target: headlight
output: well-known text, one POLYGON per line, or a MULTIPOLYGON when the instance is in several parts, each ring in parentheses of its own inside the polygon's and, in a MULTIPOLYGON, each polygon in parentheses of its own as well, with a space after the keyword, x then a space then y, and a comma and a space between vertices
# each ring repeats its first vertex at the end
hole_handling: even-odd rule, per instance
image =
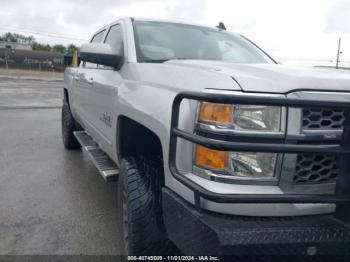
MULTIPOLYGON (((260 136, 282 134, 283 130, 282 108, 274 106, 240 105, 219 104, 202 102, 199 107, 197 119, 199 130, 210 130, 211 132, 246 133, 254 137, 255 134, 259 134, 260 136)), ((197 145, 195 149, 194 165, 205 170, 209 170, 220 176, 221 175, 236 177, 263 178, 271 178, 275 176, 276 166, 278 155, 273 153, 247 152, 226 152, 213 150, 197 145)))
POLYGON ((275 169, 277 158, 277 154, 271 153, 257 153, 235 152, 229 152, 214 150, 197 145, 195 149, 195 165, 202 168, 211 170, 215 172, 219 172, 220 174, 237 177, 249 177, 253 178, 270 177, 274 177, 275 173, 275 169))
POLYGON ((269 106, 243 105, 236 105, 218 104, 202 102, 200 106, 198 119, 200 123, 215 125, 219 129, 227 129, 240 132, 248 131, 253 132, 268 132, 279 133, 281 130, 281 107, 269 106))
POLYGON ((277 157, 277 154, 269 153, 245 153, 232 152, 230 155, 230 170, 232 175, 243 177, 272 177, 274 176, 277 157))
POLYGON ((238 106, 234 106, 233 123, 235 131, 236 130, 262 131, 273 132, 279 132, 281 129, 281 107, 265 106, 241 105, 238 106))

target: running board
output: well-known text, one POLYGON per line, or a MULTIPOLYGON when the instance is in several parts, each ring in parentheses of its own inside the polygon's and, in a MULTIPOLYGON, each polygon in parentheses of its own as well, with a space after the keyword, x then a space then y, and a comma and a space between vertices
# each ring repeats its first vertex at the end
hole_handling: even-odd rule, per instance
POLYGON ((106 153, 101 150, 96 142, 94 142, 92 138, 84 131, 75 131, 74 134, 78 141, 89 156, 97 169, 106 182, 110 182, 117 181, 118 179, 119 170, 116 164, 110 158, 106 153))

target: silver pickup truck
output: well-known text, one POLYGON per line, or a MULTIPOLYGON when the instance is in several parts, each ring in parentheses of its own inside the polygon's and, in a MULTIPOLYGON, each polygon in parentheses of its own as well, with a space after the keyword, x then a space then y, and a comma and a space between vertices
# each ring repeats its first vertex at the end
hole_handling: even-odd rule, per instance
POLYGON ((65 74, 64 97, 62 112, 62 129, 63 143, 67 149, 85 149, 106 182, 117 181, 118 195, 119 233, 124 254, 167 254, 167 242, 175 244, 182 254, 249 255, 260 254, 345 255, 350 253, 350 74, 340 70, 289 67, 277 63, 265 52, 245 37, 220 29, 174 22, 145 19, 123 18, 103 27, 80 50, 81 63, 78 68, 67 68, 65 74))

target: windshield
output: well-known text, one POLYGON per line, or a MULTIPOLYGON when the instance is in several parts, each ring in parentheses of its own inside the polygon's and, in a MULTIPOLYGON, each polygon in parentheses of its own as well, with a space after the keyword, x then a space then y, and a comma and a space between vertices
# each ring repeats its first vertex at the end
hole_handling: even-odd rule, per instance
POLYGON ((138 59, 139 62, 164 62, 168 60, 175 59, 211 60, 238 63, 273 63, 273 60, 257 47, 243 37, 238 35, 234 35, 226 32, 199 26, 162 22, 155 22, 135 21, 134 24, 135 39, 138 59))

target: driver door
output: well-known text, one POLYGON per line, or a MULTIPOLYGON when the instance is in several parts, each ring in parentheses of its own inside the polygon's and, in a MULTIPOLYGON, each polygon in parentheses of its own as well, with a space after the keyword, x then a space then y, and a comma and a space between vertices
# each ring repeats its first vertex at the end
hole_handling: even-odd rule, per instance
MULTIPOLYGON (((95 135, 99 137, 98 141, 102 144, 103 149, 109 153, 113 152, 114 128, 116 124, 116 114, 114 111, 116 102, 118 101, 118 90, 123 81, 118 69, 113 67, 101 65, 98 65, 96 70, 93 70, 88 77, 92 81, 91 86, 92 91, 90 96, 87 101, 89 101, 89 107, 91 111, 91 118, 95 135)), ((123 58, 124 54, 123 33, 122 23, 112 25, 108 30, 104 43, 111 45, 112 52, 123 58)))
MULTIPOLYGON (((85 125, 89 132, 93 125, 93 117, 95 109, 91 107, 92 100, 94 96, 94 84, 93 77, 97 72, 98 68, 98 64, 82 61, 77 71, 75 79, 76 83, 74 91, 74 97, 78 98, 74 100, 77 102, 75 106, 76 108, 76 112, 79 118, 85 125)), ((106 31, 105 29, 95 34, 90 43, 100 43, 103 41, 106 31)))

